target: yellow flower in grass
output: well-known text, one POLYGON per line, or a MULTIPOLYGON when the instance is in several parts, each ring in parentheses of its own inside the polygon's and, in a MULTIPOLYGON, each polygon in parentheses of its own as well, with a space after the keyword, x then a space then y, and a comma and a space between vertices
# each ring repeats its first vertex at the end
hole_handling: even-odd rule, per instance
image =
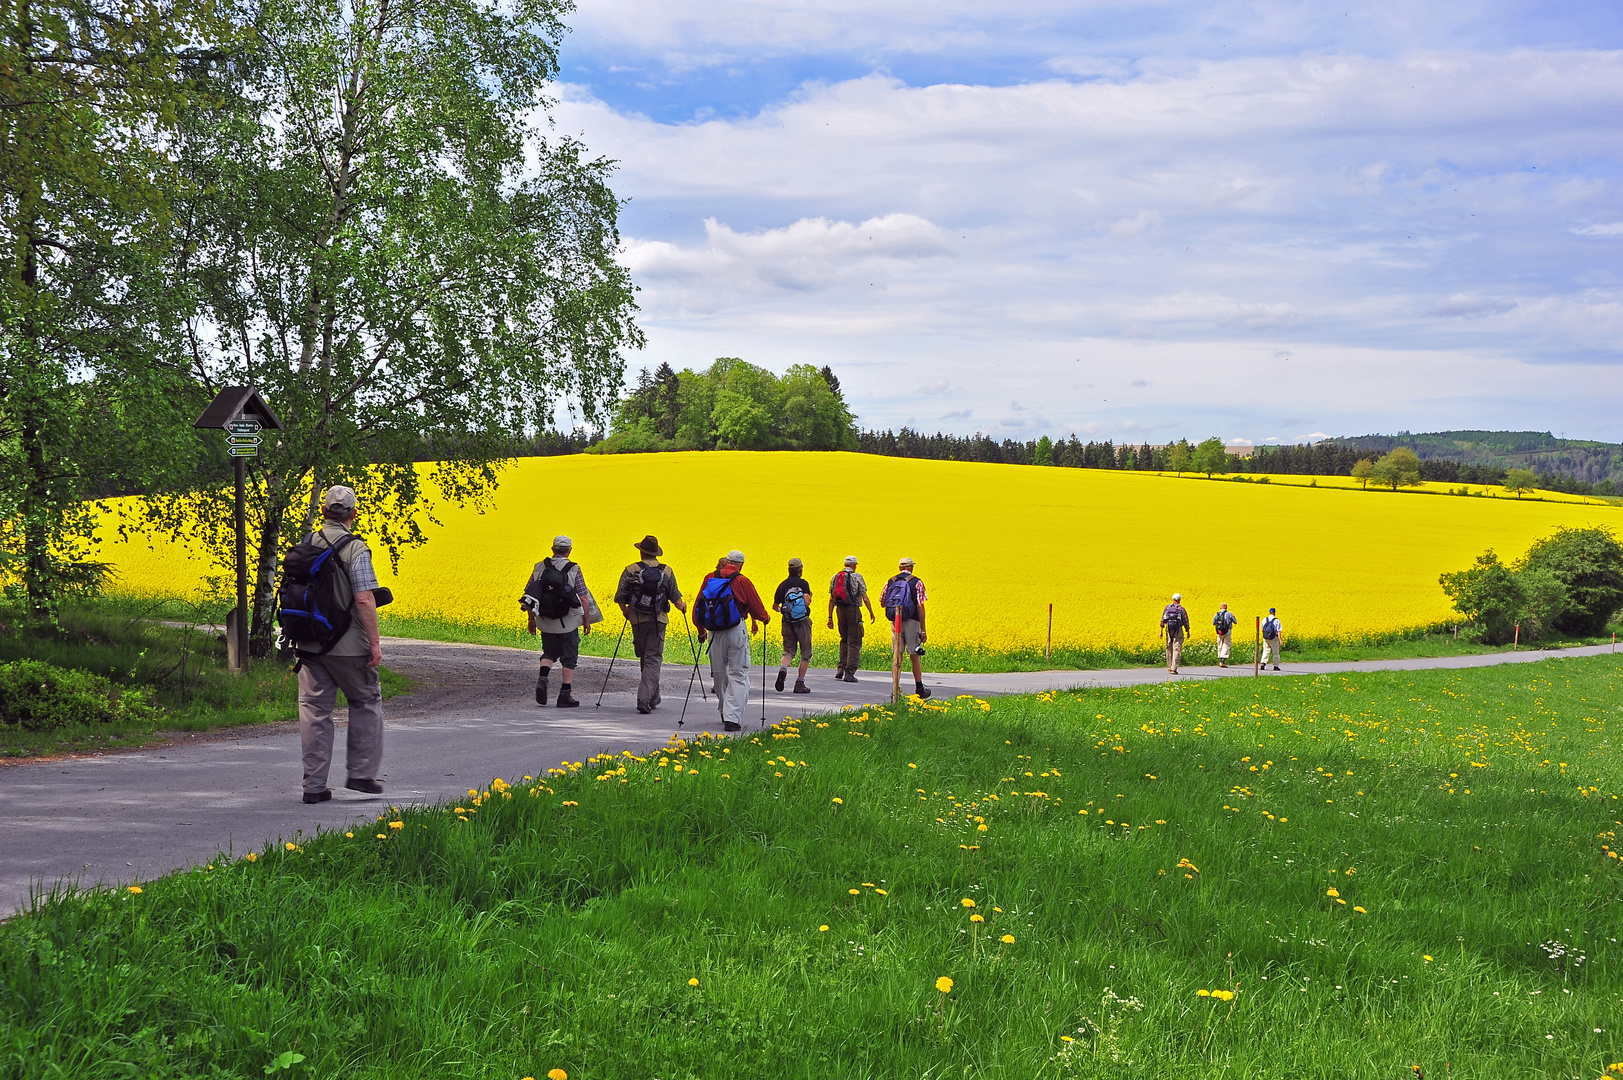
POLYGON ((351 831, 346 831, 345 835, 347 839, 348 838, 353 838, 355 834, 351 831))
POLYGON ((977 913, 970 916, 970 923, 984 923, 984 916, 977 913))
POLYGON ((827 932, 830 928, 827 924, 823 924, 818 927, 819 932, 827 932))
POLYGON ((951 992, 954 986, 954 982, 950 977, 942 976, 937 979, 935 985, 937 990, 944 994, 951 992))
POLYGON ((1210 993, 1212 998, 1226 1002, 1233 1000, 1235 993, 1227 990, 1215 990, 1210 993))
POLYGON ((695 977, 688 979, 688 985, 691 987, 696 987, 700 985, 700 980, 695 977))
POLYGON ((854 888, 848 890, 848 894, 855 896, 860 894, 860 889, 854 888))
POLYGON ((548 1080, 568 1080, 568 1075, 566 1071, 560 1068, 552 1068, 547 1074, 548 1080))
POLYGON ((1367 910, 1361 906, 1354 906, 1353 910, 1357 913, 1362 914, 1367 914, 1367 910))
POLYGON ((297 845, 292 842, 285 842, 285 849, 288 851, 297 851, 297 845))
POLYGON ((1332 887, 1327 890, 1326 895, 1331 898, 1337 898, 1340 896, 1339 892, 1336 888, 1332 887))
POLYGON ((964 908, 973 908, 976 906, 976 902, 970 898, 963 898, 960 902, 964 908))
POLYGON ((1211 997, 1211 992, 1206 989, 1197 989, 1197 996, 1206 997, 1211 997))
POLYGON ((1004 934, 1000 939, 1002 943, 1007 945, 1014 944, 1016 939, 1012 934, 1004 934))
POLYGON ((257 861, 257 854, 253 852, 249 852, 245 857, 246 861, 252 863, 257 861))
POLYGON ((835 804, 843 805, 843 799, 839 797, 833 797, 831 801, 835 804))
POLYGON ((131 894, 138 895, 144 891, 140 886, 131 886, 127 887, 127 892, 131 894))
POLYGON ((389 828, 393 830, 398 830, 403 828, 405 822, 396 820, 389 822, 389 828))

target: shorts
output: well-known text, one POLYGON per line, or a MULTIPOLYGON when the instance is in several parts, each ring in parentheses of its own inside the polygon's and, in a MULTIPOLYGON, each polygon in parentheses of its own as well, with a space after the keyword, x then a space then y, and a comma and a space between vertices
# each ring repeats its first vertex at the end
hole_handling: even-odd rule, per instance
POLYGON ((579 655, 580 633, 578 628, 564 633, 541 632, 543 646, 542 659, 558 662, 563 668, 571 670, 576 668, 579 655))
MULTIPOLYGON (((911 655, 915 653, 920 644, 921 623, 916 620, 904 620, 901 624, 900 638, 904 653, 911 655)), ((893 628, 893 642, 897 639, 897 635, 893 628)))
POLYGON ((809 662, 812 654, 812 621, 808 618, 801 620, 792 620, 786 619, 782 621, 783 654, 794 660, 798 645, 800 659, 809 662))

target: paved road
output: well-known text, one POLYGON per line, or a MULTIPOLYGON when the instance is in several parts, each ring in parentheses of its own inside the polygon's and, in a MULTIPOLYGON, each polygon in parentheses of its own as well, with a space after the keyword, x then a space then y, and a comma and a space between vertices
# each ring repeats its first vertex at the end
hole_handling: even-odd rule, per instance
MULTIPOLYGON (((0 913, 26 905, 31 891, 61 880, 107 884, 150 878, 228 851, 258 850, 265 842, 374 817, 393 805, 452 799, 498 775, 510 780, 603 751, 653 749, 675 734, 689 669, 668 666, 664 680, 666 701, 653 715, 638 715, 626 664, 617 665, 598 708, 594 691, 605 684, 605 661, 583 657, 578 683, 589 688, 584 707, 571 710, 537 707, 531 698, 536 655, 523 650, 386 639, 388 665, 420 683, 415 692, 386 702, 384 796, 365 796, 336 787, 333 801, 308 807, 299 800, 300 760, 297 729, 291 724, 242 730, 144 751, 101 754, 0 767, 0 913)), ((1084 672, 1072 671, 930 676, 937 695, 1019 693, 1090 686, 1126 686, 1166 681, 1166 672, 1152 668, 1084 672)), ((807 679, 815 693, 801 696, 754 690, 748 715, 757 723, 889 698, 889 673, 868 673, 856 686, 833 680, 831 671, 817 670, 807 679)), ((1284 674, 1480 666, 1604 652, 1608 647, 1433 659, 1288 665, 1284 674)), ((720 732, 719 716, 695 684, 682 733, 720 732)), ((1185 668, 1179 679, 1252 677, 1247 668, 1185 668)), ((333 775, 343 776, 340 751, 333 775)))

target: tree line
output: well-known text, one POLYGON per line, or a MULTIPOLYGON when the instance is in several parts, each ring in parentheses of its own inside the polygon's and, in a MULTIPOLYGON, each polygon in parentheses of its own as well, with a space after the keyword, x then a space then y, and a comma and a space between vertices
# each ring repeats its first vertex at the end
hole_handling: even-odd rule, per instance
POLYGON ((619 201, 609 186, 611 164, 547 128, 547 86, 556 74, 568 0, 519 0, 495 6, 473 0, 262 0, 247 6, 204 0, 33 0, 0 14, 0 206, 0 580, 33 616, 48 618, 61 592, 90 583, 99 569, 83 558, 96 524, 86 496, 151 491, 144 516, 124 526, 203 542, 224 561, 232 515, 222 436, 190 425, 221 386, 256 385, 282 420, 248 468, 253 650, 269 648, 275 568, 287 536, 309 527, 320 489, 340 481, 359 491, 371 540, 392 558, 423 539, 419 523, 437 501, 482 501, 492 492, 500 462, 519 449, 579 448, 580 434, 548 438, 562 412, 587 431, 605 426, 623 383, 624 351, 641 346, 632 283, 616 260, 619 201))
POLYGON ((675 370, 663 362, 652 374, 644 368, 615 410, 613 434, 591 449, 601 453, 628 453, 679 450, 854 450, 858 448, 853 415, 846 403, 838 380, 830 367, 792 366, 781 376, 737 358, 720 358, 703 371, 675 370))

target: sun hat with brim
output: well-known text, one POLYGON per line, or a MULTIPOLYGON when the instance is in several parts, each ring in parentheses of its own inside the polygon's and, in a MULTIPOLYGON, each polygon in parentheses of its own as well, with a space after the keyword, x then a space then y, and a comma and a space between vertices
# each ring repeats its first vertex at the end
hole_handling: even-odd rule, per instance
POLYGON ((635 543, 634 547, 645 554, 656 557, 661 556, 663 553, 655 537, 651 534, 645 536, 642 540, 635 543))

